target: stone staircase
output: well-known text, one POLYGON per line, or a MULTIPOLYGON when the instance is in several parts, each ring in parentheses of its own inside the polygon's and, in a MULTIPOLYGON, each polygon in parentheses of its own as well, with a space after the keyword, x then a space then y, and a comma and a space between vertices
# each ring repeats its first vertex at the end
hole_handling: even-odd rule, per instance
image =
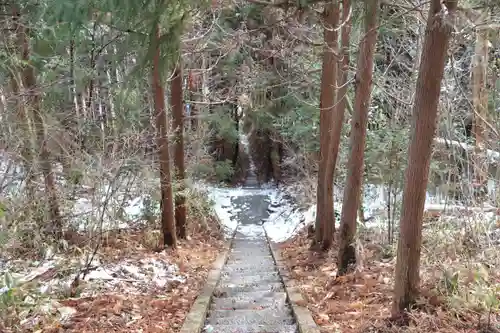
POLYGON ((208 316, 206 321, 205 332, 220 333, 294 333, 298 332, 290 306, 287 302, 285 290, 264 234, 261 238, 246 236, 237 232, 233 241, 232 249, 221 275, 218 285, 214 293, 208 316))
POLYGON ((253 168, 251 168, 247 171, 247 175, 245 181, 245 185, 244 183, 245 188, 260 188, 260 185, 257 176, 254 171, 253 168))
MULTIPOLYGON (((299 331, 293 315, 290 304, 288 303, 283 283, 280 277, 261 222, 268 215, 267 208, 268 204, 266 196, 255 194, 235 198, 232 204, 235 208, 235 216, 240 223, 232 243, 232 247, 226 263, 221 273, 221 277, 215 290, 205 324, 204 332, 209 333, 295 333, 299 331)), ((250 194, 253 189, 249 189, 250 194)))

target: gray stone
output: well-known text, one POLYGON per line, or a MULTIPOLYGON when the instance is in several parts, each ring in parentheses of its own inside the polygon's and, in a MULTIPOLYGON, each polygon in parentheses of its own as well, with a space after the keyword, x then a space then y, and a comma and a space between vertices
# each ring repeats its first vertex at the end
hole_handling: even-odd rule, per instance
MULTIPOLYGON (((232 242, 232 247, 219 281, 212 298, 209 313, 206 321, 205 332, 224 333, 297 333, 298 329, 278 271, 263 229, 260 235, 248 237, 237 231, 232 242)), ((255 224, 260 225, 262 220, 269 217, 267 196, 248 190, 251 195, 232 198, 232 206, 236 208, 234 216, 241 225, 255 224)), ((252 186, 256 186, 255 180, 251 180, 252 186)))
POLYGON ((214 298, 210 308, 213 310, 243 310, 245 309, 250 310, 254 310, 270 308, 286 308, 286 293, 275 293, 275 295, 284 295, 280 297, 276 296, 271 297, 251 298, 246 298, 241 296, 237 296, 226 298, 214 298))
POLYGON ((277 268, 273 266, 257 266, 254 264, 234 264, 230 266, 226 266, 223 270, 223 273, 244 273, 248 275, 261 274, 272 272, 276 272, 277 268))
MULTIPOLYGON (((296 325, 262 325, 257 324, 253 325, 248 325, 241 327, 230 325, 219 325, 211 326, 211 332, 216 333, 297 333, 298 331, 296 325)), ((203 332, 209 332, 207 330, 203 332)))
POLYGON ((280 282, 263 284, 258 282, 256 283, 250 283, 242 284, 244 283, 236 284, 221 284, 216 288, 215 293, 221 294, 226 296, 224 297, 233 296, 237 293, 263 290, 276 292, 284 290, 284 285, 280 282))
POLYGON ((221 283, 239 283, 237 282, 246 283, 256 283, 256 282, 265 284, 266 283, 281 283, 281 279, 277 271, 273 273, 269 273, 256 275, 249 275, 245 274, 245 275, 222 274, 221 279, 221 283))
MULTIPOLYGON (((291 325, 295 323, 295 321, 291 313, 285 315, 279 316, 269 316, 269 314, 265 313, 260 314, 259 312, 255 311, 248 311, 248 313, 242 314, 232 313, 225 317, 219 317, 221 316, 214 317, 211 315, 209 315, 208 320, 208 324, 213 325, 232 325, 236 326, 249 325, 291 325)), ((230 312, 245 311, 243 310, 236 310, 230 312)))

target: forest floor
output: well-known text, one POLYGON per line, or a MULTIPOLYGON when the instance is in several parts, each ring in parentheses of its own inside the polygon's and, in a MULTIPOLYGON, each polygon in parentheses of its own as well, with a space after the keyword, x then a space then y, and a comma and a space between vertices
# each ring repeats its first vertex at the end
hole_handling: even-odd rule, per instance
POLYGON ((315 320, 323 332, 359 333, 364 332, 398 332, 487 333, 500 332, 500 224, 490 233, 475 234, 456 227, 446 229, 444 220, 441 219, 425 226, 421 265, 421 295, 415 309, 410 313, 406 327, 397 326, 389 320, 391 313, 392 292, 394 281, 393 271, 396 263, 395 256, 396 245, 384 245, 385 234, 372 229, 362 231, 356 244, 359 264, 355 272, 337 278, 336 257, 338 249, 336 244, 329 253, 311 252, 309 246, 311 241, 305 229, 287 241, 280 244, 281 253, 289 268, 293 282, 298 285, 315 320))
POLYGON ((30 284, 37 287, 50 285, 51 291, 45 293, 44 299, 38 299, 34 288, 22 288, 24 294, 17 305, 10 308, 11 315, 21 320, 17 322, 4 323, 5 327, 0 327, 1 332, 124 332, 163 332, 171 333, 179 330, 191 306, 204 284, 212 263, 220 252, 224 242, 216 234, 212 235, 208 232, 200 232, 186 240, 179 241, 177 250, 156 251, 151 247, 153 238, 156 245, 159 236, 147 231, 126 230, 119 233, 113 233, 105 240, 98 252, 99 264, 92 267, 88 274, 75 283, 74 276, 70 278, 73 283, 56 283, 64 267, 52 268, 30 279, 30 284), (26 307, 26 298, 36 299, 30 307, 26 307))
MULTIPOLYGON (((114 195, 108 206, 122 207, 124 202, 129 202, 124 209, 110 211, 105 219, 92 203, 101 201, 90 198, 79 199, 74 205, 81 221, 100 220, 97 226, 85 225, 78 228, 87 232, 73 234, 75 239, 68 239, 67 251, 49 254, 46 250, 41 256, 40 249, 47 246, 34 239, 31 224, 25 225, 26 239, 38 255, 21 257, 14 255, 20 245, 9 238, 0 257, 0 271, 6 272, 0 282, 0 332, 163 332, 172 333, 179 330, 192 304, 203 286, 208 273, 223 244, 219 222, 231 233, 238 223, 231 217, 234 212, 231 202, 245 193, 240 189, 203 186, 205 191, 191 191, 189 224, 197 228, 190 231, 191 238, 179 242, 177 251, 155 251, 160 239, 157 224, 135 224, 147 210, 141 192, 126 196, 114 195), (118 221, 122 229, 111 229, 111 221, 118 221), (214 207, 208 208, 207 193, 214 207), (78 239, 82 235, 95 238, 78 239), (214 210, 219 220, 212 218, 214 210), (127 222, 121 222, 124 214, 127 222)), ((316 321, 325 332, 401 332, 400 328, 391 325, 389 321, 395 261, 395 244, 388 245, 383 230, 383 221, 374 222, 360 231, 357 247, 360 264, 355 273, 340 278, 336 278, 336 247, 328 254, 310 252, 306 229, 315 219, 315 206, 308 203, 297 204, 295 191, 270 187, 255 191, 258 195, 266 194, 269 201, 269 217, 262 223, 267 235, 273 242, 281 242, 282 254, 316 321)), ((500 228, 498 214, 474 214, 466 216, 448 215, 430 216, 435 220, 425 224, 421 264, 422 294, 417 310, 412 311, 407 332, 486 333, 498 331, 484 329, 499 326, 500 290, 500 228)), ((364 212, 379 210, 380 203, 375 203, 364 212)), ((124 186, 128 191, 132 188, 127 182, 124 186)), ((153 216, 157 216, 157 209, 153 209, 153 216)), ((101 192, 94 197, 102 198, 101 192)))
POLYGON ((105 293, 76 299, 67 299, 59 302, 75 309, 76 313, 64 327, 64 332, 149 332, 173 333, 180 329, 191 306, 203 287, 212 263, 218 255, 223 244, 220 239, 200 233, 187 240, 179 242, 177 252, 169 250, 155 253, 140 246, 141 236, 129 235, 126 244, 119 240, 107 246, 103 251, 106 256, 112 257, 116 261, 125 258, 139 262, 151 259, 156 260, 168 260, 170 264, 178 268, 176 274, 177 278, 163 286, 153 283, 132 293, 125 282, 121 287, 105 293))

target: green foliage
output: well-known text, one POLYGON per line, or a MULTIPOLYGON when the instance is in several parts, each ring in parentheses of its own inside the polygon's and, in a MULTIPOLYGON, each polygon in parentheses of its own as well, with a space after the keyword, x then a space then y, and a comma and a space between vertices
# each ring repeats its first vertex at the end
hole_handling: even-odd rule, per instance
POLYGON ((231 143, 236 143, 239 138, 239 134, 237 130, 236 131, 235 120, 232 118, 231 111, 232 106, 224 105, 215 108, 212 114, 207 118, 210 122, 212 129, 213 133, 219 138, 223 139, 231 143))
POLYGON ((389 180, 400 181, 403 179, 403 171, 406 164, 409 130, 406 128, 391 127, 385 126, 380 123, 380 129, 368 130, 365 151, 365 169, 369 170, 370 180, 379 183, 388 183, 389 180), (392 173, 387 172, 389 166, 391 166, 392 173))
POLYGON ((316 107, 307 103, 301 103, 303 104, 298 104, 286 114, 280 117, 275 117, 273 120, 273 126, 284 139, 288 143, 296 147, 305 152, 316 151, 319 149, 319 109, 316 107))
POLYGON ((216 179, 219 181, 226 181, 231 179, 234 174, 234 169, 232 166, 232 161, 228 160, 224 160, 226 161, 219 161, 215 162, 214 166, 216 179))
POLYGON ((465 267, 461 269, 449 269, 445 270, 439 286, 438 290, 447 297, 449 306, 455 311, 459 312, 465 309, 471 309, 475 310, 479 309, 489 312, 497 312, 500 308, 500 300, 497 298, 500 291, 500 286, 496 284, 493 277, 491 277, 489 271, 481 264, 475 264, 470 267, 465 267))
POLYGON ((0 296, 0 300, 2 305, 5 306, 10 306, 18 300, 18 296, 19 296, 16 292, 17 281, 15 281, 12 275, 9 271, 5 271, 3 275, 2 284, 0 284, 0 291, 4 291, 3 292, 0 296))

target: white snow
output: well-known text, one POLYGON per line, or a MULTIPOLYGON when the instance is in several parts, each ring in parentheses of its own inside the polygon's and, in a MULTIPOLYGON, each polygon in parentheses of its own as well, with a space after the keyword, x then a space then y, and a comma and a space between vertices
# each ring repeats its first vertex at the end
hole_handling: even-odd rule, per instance
MULTIPOLYGON (((178 267, 164 258, 151 256, 153 257, 138 259, 125 259, 115 263, 104 264, 96 257, 89 266, 90 270, 84 277, 80 275, 86 283, 86 291, 82 295, 89 295, 100 292, 104 289, 110 291, 119 288, 123 288, 129 293, 141 293, 144 289, 151 288, 164 288, 171 282, 185 283, 185 278, 179 271, 178 267)), ((30 281, 35 281, 40 277, 39 291, 44 294, 48 294, 54 291, 69 288, 71 283, 75 280, 76 275, 79 271, 79 267, 87 267, 81 262, 69 262, 62 257, 58 257, 51 260, 47 260, 35 267, 26 267, 21 272, 11 273, 15 280, 15 285, 10 287, 16 287, 30 281), (60 271, 62 272, 66 271, 69 267, 73 272, 62 278, 57 278, 53 277, 46 281, 40 278, 50 270, 60 271)), ((10 288, 5 287, 0 290, 0 295, 9 290, 10 288)), ((14 262, 11 268, 14 269, 16 265, 14 262)))
POLYGON ((315 205, 306 210, 301 209, 284 198, 286 193, 274 188, 251 189, 237 188, 224 188, 206 187, 209 197, 214 201, 214 210, 221 222, 227 229, 227 233, 231 235, 236 229, 243 234, 251 238, 260 238, 266 235, 273 241, 278 242, 285 241, 294 235, 305 225, 315 220, 315 205), (239 225, 235 213, 237 213, 239 208, 232 206, 232 198, 253 195, 266 196, 269 203, 270 216, 263 223, 264 231, 261 225, 239 225))
POLYGON ((259 225, 253 224, 251 225, 242 225, 238 228, 238 232, 239 232, 251 239, 257 239, 265 237, 265 233, 263 228, 259 225))
POLYGON ((273 189, 268 188, 256 189, 245 189, 241 187, 235 188, 223 188, 213 187, 206 185, 199 185, 198 188, 201 188, 206 191, 210 199, 214 202, 213 207, 217 216, 222 224, 226 229, 227 235, 232 235, 238 226, 238 222, 234 214, 238 212, 239 208, 232 206, 232 199, 243 196, 256 195, 268 195, 273 192, 273 189))
MULTIPOLYGON (((435 143, 442 146, 443 145, 450 145, 454 147, 462 150, 466 150, 468 152, 473 152, 475 148, 475 146, 474 145, 470 145, 466 143, 453 140, 449 140, 444 138, 436 137, 434 140, 435 143)), ((490 160, 492 162, 496 162, 500 161, 500 152, 494 151, 495 150, 486 149, 486 155, 490 160)))
POLYGON ((284 198, 285 193, 277 191, 269 195, 270 206, 269 209, 271 213, 264 224, 264 228, 269 239, 275 242, 282 242, 287 240, 292 237, 305 226, 314 221, 316 213, 316 206, 314 205, 305 210, 301 209, 284 198))

